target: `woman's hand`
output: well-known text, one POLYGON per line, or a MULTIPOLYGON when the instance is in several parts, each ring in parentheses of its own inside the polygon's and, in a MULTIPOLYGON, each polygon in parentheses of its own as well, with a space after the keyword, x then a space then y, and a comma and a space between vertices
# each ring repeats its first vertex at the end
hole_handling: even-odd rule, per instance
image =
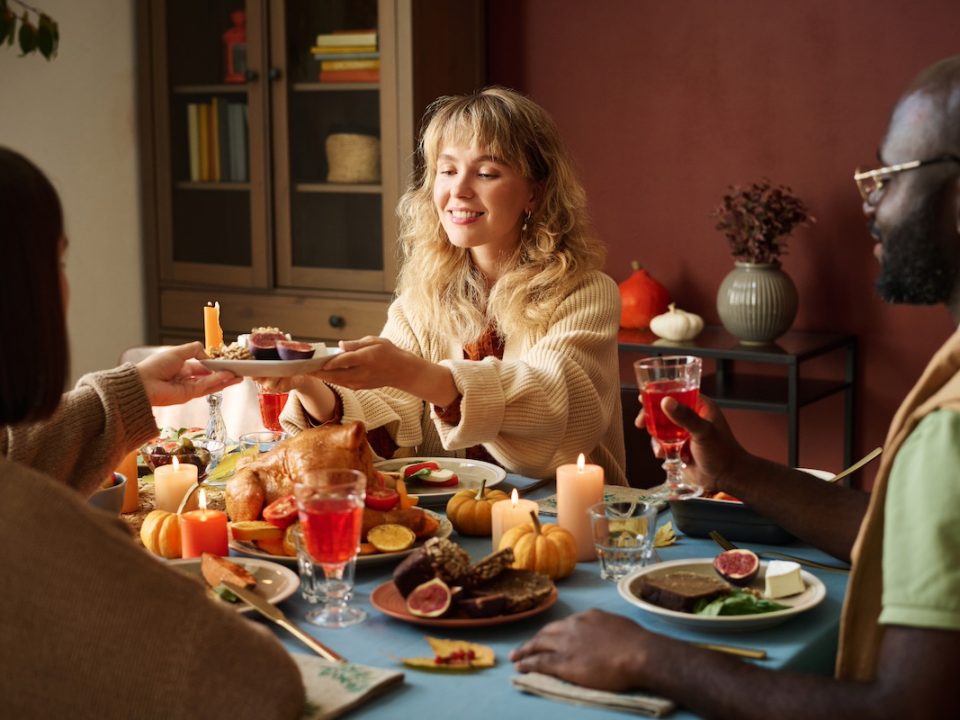
POLYGON ((551 675, 582 686, 615 692, 622 692, 642 685, 641 671, 649 654, 649 644, 658 638, 627 618, 594 609, 546 625, 533 638, 510 654, 510 658, 519 672, 538 672, 551 675))
MULTIPOLYGON (((749 456, 733 435, 722 413, 714 402, 705 396, 701 396, 697 412, 669 397, 662 399, 662 408, 671 421, 689 431, 691 436, 683 448, 682 457, 687 466, 685 470, 692 482, 704 488, 705 492, 715 492, 724 486, 723 478, 734 474, 749 456)), ((642 408, 634 423, 638 428, 645 429, 645 413, 642 408)), ((654 449, 660 457, 658 445, 654 439, 654 449)))
POLYGON ((140 362, 136 365, 151 405, 160 406, 180 404, 195 398, 218 392, 231 385, 241 382, 241 378, 228 371, 211 372, 196 360, 207 357, 201 342, 193 342, 155 353, 140 362))

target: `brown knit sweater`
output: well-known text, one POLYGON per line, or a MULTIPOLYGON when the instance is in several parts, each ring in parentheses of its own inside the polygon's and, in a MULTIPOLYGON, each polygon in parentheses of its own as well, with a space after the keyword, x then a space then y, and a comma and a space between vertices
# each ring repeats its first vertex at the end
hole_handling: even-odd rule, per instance
POLYGON ((228 609, 210 602, 200 584, 179 574, 135 545, 122 521, 90 508, 77 492, 28 465, 37 465, 84 491, 92 489, 125 451, 155 432, 149 406, 133 367, 87 377, 80 388, 68 394, 54 419, 28 427, 6 428, 0 437, 6 458, 0 457, 0 559, 4 580, 0 598, 0 717, 33 718, 69 717, 74 718, 297 718, 303 706, 304 693, 295 664, 274 637, 228 609))

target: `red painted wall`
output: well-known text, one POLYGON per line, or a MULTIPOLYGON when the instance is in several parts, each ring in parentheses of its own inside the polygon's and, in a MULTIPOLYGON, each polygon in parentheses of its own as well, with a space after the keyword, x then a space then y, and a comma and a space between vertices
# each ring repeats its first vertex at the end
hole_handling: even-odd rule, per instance
MULTIPOLYGON (((852 175, 857 165, 872 166, 892 105, 911 78, 932 61, 960 52, 956 31, 960 10, 957 0, 814 0, 792 1, 748 0, 488 0, 488 80, 525 91, 553 114, 575 160, 588 193, 595 227, 610 248, 607 270, 618 282, 629 275, 629 260, 636 258, 670 289, 680 305, 716 324, 715 292, 733 262, 709 214, 729 184, 746 184, 763 177, 792 186, 811 208, 819 222, 796 233, 783 264, 796 283, 802 300, 794 329, 850 332, 860 339, 856 452, 862 453, 882 443, 889 420, 929 357, 954 328, 944 308, 888 307, 872 291, 876 267, 852 175)), ((842 466, 841 401, 833 397, 801 411, 800 465, 836 470, 842 466)), ((786 460, 785 417, 738 412, 730 414, 737 436, 755 453, 786 460)), ((831 360, 814 366, 815 374, 839 373, 839 363, 831 360)), ((863 476, 869 485, 877 466, 863 476)))

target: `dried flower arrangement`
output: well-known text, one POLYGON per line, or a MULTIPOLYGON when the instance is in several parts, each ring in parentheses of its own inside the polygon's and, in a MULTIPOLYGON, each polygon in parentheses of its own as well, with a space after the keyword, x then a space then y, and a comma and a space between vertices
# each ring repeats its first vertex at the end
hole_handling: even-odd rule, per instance
POLYGON ((816 222, 806 206, 787 186, 772 186, 767 178, 744 189, 737 186, 730 186, 730 193, 723 195, 722 204, 711 213, 718 221, 715 228, 723 232, 730 244, 733 256, 736 260, 754 263, 778 263, 781 255, 786 253, 787 238, 796 226, 816 222))

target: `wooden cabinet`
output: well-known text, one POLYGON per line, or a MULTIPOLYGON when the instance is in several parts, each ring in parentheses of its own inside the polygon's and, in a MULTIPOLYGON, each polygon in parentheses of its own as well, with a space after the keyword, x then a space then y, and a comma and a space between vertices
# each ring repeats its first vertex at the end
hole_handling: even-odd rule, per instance
POLYGON ((227 338, 258 325, 276 325, 298 337, 329 340, 354 338, 381 331, 398 269, 395 206, 410 179, 418 123, 427 104, 440 95, 470 91, 483 85, 483 0, 168 0, 138 2, 138 75, 143 183, 143 205, 149 341, 164 342, 200 337, 203 303, 219 300, 227 338), (321 35, 351 31, 375 34, 379 78, 364 77, 362 82, 320 81, 321 62, 312 51, 321 35), (237 42, 239 27, 245 27, 245 43, 237 42))

